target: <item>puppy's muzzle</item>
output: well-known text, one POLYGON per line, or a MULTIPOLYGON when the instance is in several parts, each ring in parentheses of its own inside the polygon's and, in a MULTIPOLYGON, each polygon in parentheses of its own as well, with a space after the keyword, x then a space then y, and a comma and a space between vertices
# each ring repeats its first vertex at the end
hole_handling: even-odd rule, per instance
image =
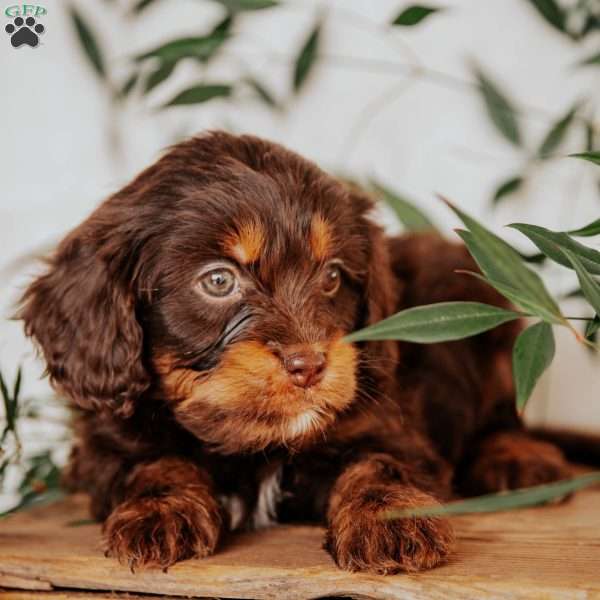
POLYGON ((327 362, 325 353, 310 345, 298 344, 297 345, 281 346, 274 348, 275 353, 280 359, 293 384, 299 387, 308 388, 313 386, 320 382, 323 378, 326 370, 327 362))

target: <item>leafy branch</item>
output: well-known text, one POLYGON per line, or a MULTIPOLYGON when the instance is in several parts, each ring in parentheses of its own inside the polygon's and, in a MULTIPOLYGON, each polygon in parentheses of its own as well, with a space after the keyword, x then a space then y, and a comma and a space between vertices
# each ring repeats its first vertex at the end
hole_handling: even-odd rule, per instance
POLYGON ((19 423, 25 419, 37 419, 45 423, 48 419, 39 415, 35 408, 21 398, 22 380, 22 370, 20 366, 10 391, 2 372, 0 370, 0 393, 2 397, 4 409, 4 426, 0 439, 0 492, 8 493, 7 480, 9 471, 13 470, 19 482, 14 492, 19 499, 9 508, 0 512, 0 518, 23 508, 49 503, 65 495, 60 488, 60 470, 54 461, 50 449, 28 456, 24 451, 19 430, 19 423))
MULTIPOLYGON (((510 225, 531 240, 546 258, 566 268, 574 270, 580 283, 581 294, 587 301, 592 312, 590 317, 563 316, 558 301, 551 296, 540 276, 528 267, 524 258, 511 246, 453 204, 445 200, 450 209, 460 218, 466 228, 458 232, 478 266, 480 273, 469 273, 493 287, 520 310, 510 310, 475 302, 446 302, 406 309, 382 321, 346 336, 347 341, 394 340, 425 344, 455 341, 485 332, 503 323, 525 317, 537 319, 519 334, 514 344, 512 359, 516 406, 519 412, 523 411, 540 377, 551 364, 555 354, 554 326, 563 326, 572 331, 579 342, 596 349, 593 339, 600 327, 600 252, 572 238, 600 235, 600 219, 568 232, 554 232, 539 226, 520 224, 510 225), (587 323, 584 336, 571 325, 570 320, 582 320, 587 323)), ((563 497, 576 490, 600 482, 600 471, 547 485, 453 502, 445 505, 390 512, 384 518, 398 518, 423 515, 448 515, 509 510, 547 502, 563 497)), ((392 208, 406 228, 416 230, 431 227, 431 221, 406 200, 390 190, 376 184, 375 189, 392 208)), ((592 151, 573 156, 599 164, 600 152, 592 151)))
MULTIPOLYGON (((513 367, 516 389, 517 409, 523 410, 539 378, 551 363, 555 352, 555 344, 552 326, 567 327, 581 343, 595 347, 589 337, 583 336, 572 326, 570 320, 583 320, 588 323, 587 336, 596 331, 600 313, 600 282, 596 278, 600 273, 600 252, 573 239, 573 235, 591 236, 600 233, 598 220, 572 232, 554 232, 539 226, 520 224, 509 225, 528 237, 548 260, 575 271, 579 280, 583 297, 587 300, 593 313, 591 317, 568 317, 562 314, 558 300, 552 297, 539 274, 532 270, 519 252, 472 217, 448 201, 442 198, 467 228, 456 230, 480 269, 480 273, 468 272, 464 274, 477 277, 495 289, 519 310, 514 311, 472 302, 450 302, 417 307, 402 311, 385 320, 349 335, 346 339, 350 341, 363 341, 388 339, 420 343, 437 343, 463 339, 488 330, 508 321, 528 317, 539 320, 519 334, 513 350, 513 367)), ((415 230, 432 227, 431 221, 406 200, 390 190, 375 183, 375 188, 408 228, 415 230)))
POLYGON ((593 472, 576 477, 552 483, 515 490, 511 492, 501 492, 447 503, 442 505, 417 507, 401 510, 391 510, 384 514, 381 518, 394 519, 422 516, 446 516, 498 512, 530 507, 554 501, 566 497, 576 491, 600 483, 600 472, 593 472))

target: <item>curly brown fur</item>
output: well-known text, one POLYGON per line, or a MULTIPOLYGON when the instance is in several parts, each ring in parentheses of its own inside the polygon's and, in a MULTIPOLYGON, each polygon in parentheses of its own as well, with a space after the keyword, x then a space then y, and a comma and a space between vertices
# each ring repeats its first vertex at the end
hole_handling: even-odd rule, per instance
POLYGON ((467 479, 470 492, 474 494, 491 493, 544 484, 571 476, 571 471, 560 449, 549 443, 532 439, 524 432, 502 432, 487 437, 476 447, 474 459, 468 470, 467 479))
POLYGON ((383 521, 380 516, 386 509, 425 505, 450 498, 453 484, 491 489, 559 478, 566 474, 564 459, 550 447, 530 442, 515 411, 509 351, 521 325, 515 322, 465 341, 424 346, 387 341, 349 344, 344 335, 413 305, 449 300, 474 300, 506 306, 499 294, 475 279, 455 274, 456 269, 476 270, 465 249, 430 233, 388 239, 370 217, 374 202, 283 147, 254 137, 215 132, 180 143, 109 199, 61 242, 43 274, 25 292, 21 313, 26 329, 42 350, 52 384, 69 398, 77 412, 72 458, 63 478, 68 487, 89 492, 93 517, 103 521, 107 551, 133 567, 150 565, 164 568, 178 560, 212 553, 225 531, 280 521, 317 520, 327 523, 327 547, 342 568, 380 572, 411 571, 432 567, 445 559, 453 543, 449 524, 440 517, 383 521))
POLYGON ((213 553, 219 540, 222 522, 221 509, 213 494, 212 483, 207 473, 189 461, 173 458, 165 458, 154 462, 136 466, 127 478, 124 487, 124 494, 127 499, 117 505, 103 525, 104 542, 106 553, 129 565, 132 570, 141 565, 166 568, 180 560, 192 557, 203 557, 213 553))
POLYGON ((419 489, 410 483, 411 477, 410 470, 402 463, 384 454, 372 454, 348 467, 335 483, 330 497, 327 517, 328 527, 325 543, 339 567, 354 571, 368 571, 381 574, 391 574, 400 571, 412 572, 435 567, 446 559, 453 545, 453 532, 447 520, 437 517, 415 517, 391 520, 385 517, 386 511, 439 505, 439 501, 436 497, 419 489))

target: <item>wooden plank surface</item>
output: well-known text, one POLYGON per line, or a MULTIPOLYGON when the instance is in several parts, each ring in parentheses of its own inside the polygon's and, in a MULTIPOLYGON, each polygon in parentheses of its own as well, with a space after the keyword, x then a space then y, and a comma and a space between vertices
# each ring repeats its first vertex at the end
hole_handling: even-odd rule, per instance
POLYGON ((15 515, 0 523, 0 587, 40 590, 36 592, 4 592, 11 598, 53 597, 52 589, 67 599, 66 589, 83 596, 86 590, 146 593, 177 596, 303 600, 332 596, 347 596, 380 600, 467 599, 600 599, 600 488, 579 493, 569 503, 494 515, 467 516, 454 519, 458 537, 457 549, 449 563, 432 571, 415 575, 378 576, 348 573, 338 570, 322 547, 323 529, 306 526, 282 527, 232 537, 215 556, 200 560, 188 560, 173 567, 166 573, 148 570, 133 574, 115 560, 105 558, 100 549, 100 529, 98 525, 69 526, 70 522, 87 517, 84 497, 73 497, 56 505, 15 515))
MULTIPOLYGON (((179 600, 179 597, 159 595, 140 594, 128 592, 98 592, 70 590, 38 591, 11 589, 0 589, 0 600, 171 600, 175 598, 179 600)), ((212 599, 201 599, 203 600, 221 600, 216 598, 212 599)))

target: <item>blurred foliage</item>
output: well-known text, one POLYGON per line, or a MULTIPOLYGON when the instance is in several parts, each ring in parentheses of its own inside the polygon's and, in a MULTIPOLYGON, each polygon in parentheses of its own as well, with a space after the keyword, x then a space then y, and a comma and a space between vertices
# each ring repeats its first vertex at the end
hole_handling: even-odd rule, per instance
POLYGON ((600 30, 600 5, 597 0, 579 0, 564 5, 554 0, 527 0, 532 7, 538 12, 549 25, 572 40, 577 41, 581 40, 590 34, 600 30))
POLYGON ((74 27, 80 44, 88 59, 90 64, 96 73, 101 79, 106 80, 107 74, 104 58, 97 41, 95 35, 90 27, 82 16, 74 7, 70 7, 69 12, 74 27))
POLYGON ((383 201, 392 208, 404 228, 410 231, 424 231, 431 230, 435 231, 436 227, 428 216, 416 206, 414 202, 403 197, 398 193, 385 186, 373 180, 370 184, 370 191, 378 198, 383 201))
POLYGON ((474 67, 474 74, 483 98, 488 115, 497 129, 508 141, 516 146, 522 146, 522 136, 517 116, 517 112, 511 101, 493 80, 483 72, 480 67, 474 67))
MULTIPOLYGON (((232 43, 241 35, 238 24, 246 13, 255 13, 254 27, 260 32, 261 15, 288 8, 287 3, 274 0, 198 0, 222 6, 222 17, 215 22, 196 25, 200 32, 192 36, 177 37, 129 58, 129 75, 117 82, 120 63, 111 61, 85 15, 71 6, 69 12, 79 45, 91 68, 98 76, 117 105, 130 98, 139 102, 170 79, 183 61, 194 62, 205 67, 225 52, 237 62, 237 72, 225 81, 213 81, 200 74, 200 80, 191 81, 160 108, 205 104, 212 101, 237 102, 255 98, 269 109, 283 110, 292 105, 290 100, 302 92, 319 63, 334 60, 368 71, 380 66, 376 60, 330 55, 322 51, 323 39, 331 22, 349 16, 385 39, 390 31, 426 26, 440 14, 453 16, 452 4, 401 4, 385 27, 347 11, 327 11, 329 3, 325 0, 299 47, 285 49, 279 56, 289 58, 290 66, 288 97, 277 98, 248 66, 245 54, 232 43)), ((472 67, 474 89, 480 93, 486 113, 496 130, 523 157, 521 170, 501 177, 490 197, 493 207, 506 201, 523 190, 536 171, 555 158, 572 130, 579 129, 587 138, 587 151, 593 150, 598 132, 590 101, 585 99, 558 115, 543 114, 534 107, 527 107, 547 119, 548 128, 540 140, 529 140, 522 122, 527 112, 481 64, 472 67)), ((524 14, 529 11, 557 35, 582 48, 578 68, 600 68, 600 0, 522 0, 524 14)), ((398 64, 398 76, 405 77, 407 67, 415 78, 428 78, 433 85, 465 85, 462 81, 448 74, 438 73, 415 61, 398 64)), ((145 0, 130 2, 113 2, 105 9, 135 19, 156 5, 171 3, 175 0, 145 0)), ((473 85, 466 84, 464 92, 471 93, 473 85)), ((270 51, 263 49, 264 58, 271 58, 270 51)), ((384 109, 386 102, 378 102, 378 109, 384 109)), ((307 4, 307 13, 315 5, 307 4)), ((390 102, 396 94, 390 94, 390 102)))
POLYGON ((321 23, 317 23, 309 35, 301 49, 295 62, 293 78, 293 88, 297 93, 304 83, 314 64, 317 59, 322 26, 321 23))
POLYGON ((22 381, 22 369, 18 368, 13 385, 9 387, 2 372, 0 370, 0 391, 4 407, 4 426, 0 440, 0 492, 11 493, 17 498, 9 508, 0 510, 0 518, 22 508, 51 502, 63 496, 63 492, 60 488, 60 469, 53 460, 51 450, 47 449, 28 455, 22 447, 20 429, 26 421, 35 421, 46 424, 46 417, 41 415, 34 401, 26 401, 21 397, 22 381), (13 482, 7 484, 9 477, 13 482))
POLYGON ((392 20, 392 25, 401 26, 413 26, 418 24, 422 21, 436 12, 443 10, 438 7, 419 5, 412 5, 402 10, 396 18, 392 20))

